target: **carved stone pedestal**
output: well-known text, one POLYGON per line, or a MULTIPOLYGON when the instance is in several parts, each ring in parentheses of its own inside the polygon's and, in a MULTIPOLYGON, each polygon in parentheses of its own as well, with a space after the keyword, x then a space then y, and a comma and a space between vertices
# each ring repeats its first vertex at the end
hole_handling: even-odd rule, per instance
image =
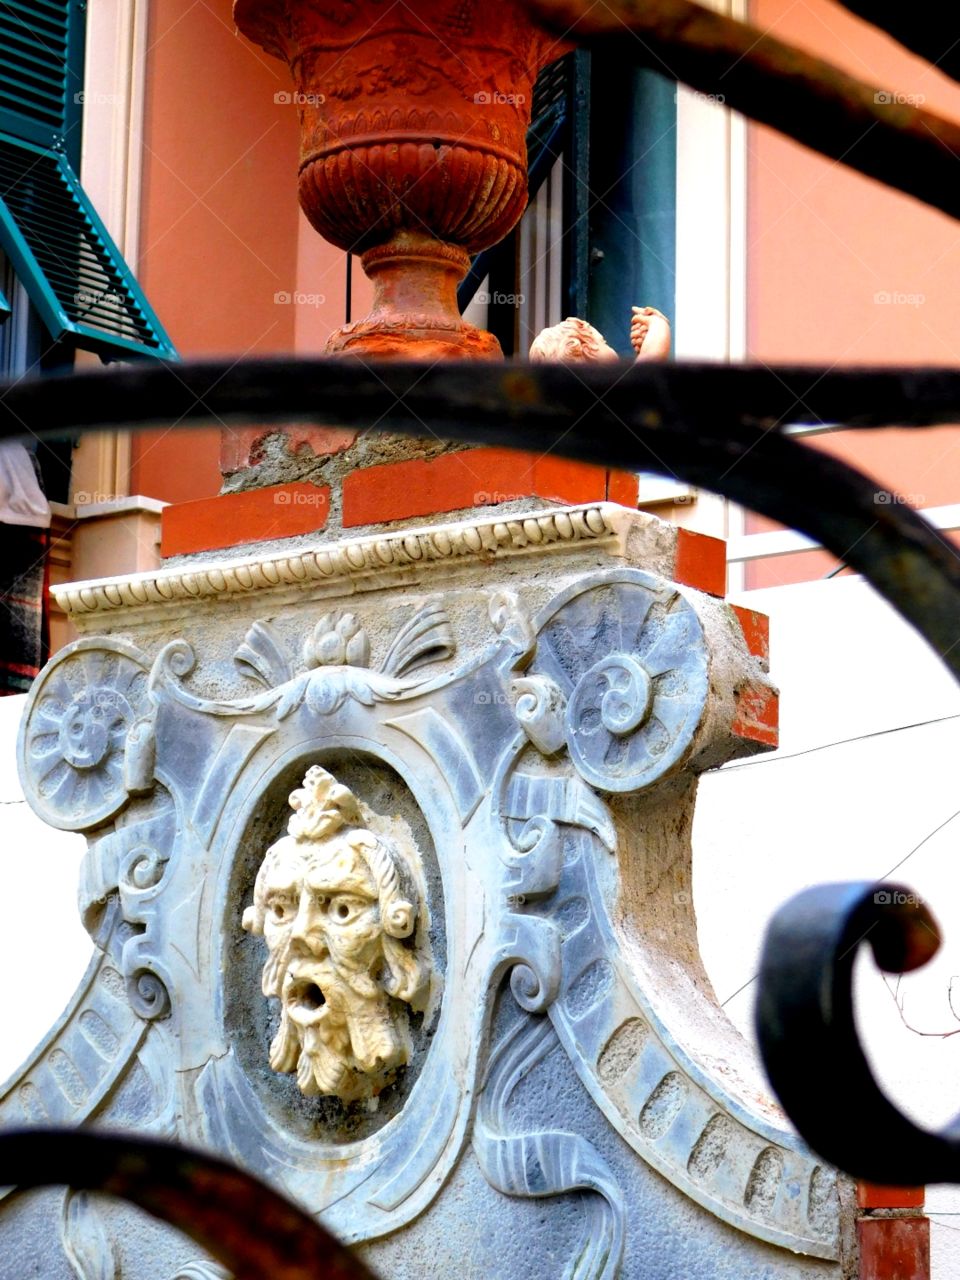
MULTIPOLYGON (((698 773, 770 744, 773 698, 752 617, 678 582, 678 531, 646 516, 603 504, 366 537, 278 556, 201 563, 117 582, 68 586, 58 596, 83 634, 37 680, 23 721, 19 761, 29 802, 52 825, 90 835, 79 900, 98 953, 73 1006, 2 1096, 2 1120, 126 1126, 209 1146, 264 1176, 316 1213, 386 1277, 461 1277, 840 1278, 840 1192, 833 1174, 802 1148, 769 1100, 751 1056, 717 1006, 699 961, 691 893, 690 834, 698 773)), ((140 1225, 134 1247, 125 1209, 50 1194, 10 1200, 0 1215, 0 1243, 45 1241, 46 1277, 212 1277, 218 1274, 163 1228, 140 1225)))

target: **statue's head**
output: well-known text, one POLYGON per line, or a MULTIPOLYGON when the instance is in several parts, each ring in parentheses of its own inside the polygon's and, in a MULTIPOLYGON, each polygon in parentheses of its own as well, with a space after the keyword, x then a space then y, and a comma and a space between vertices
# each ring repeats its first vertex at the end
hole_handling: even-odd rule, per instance
POLYGON ((270 1067, 281 1072, 296 1072, 299 1087, 305 1095, 336 1095, 346 1102, 377 1094, 411 1055, 406 1005, 422 1009, 429 984, 429 964, 416 945, 416 925, 423 910, 413 877, 398 846, 367 829, 358 799, 320 766, 312 766, 289 802, 294 811, 286 834, 267 850, 256 880, 253 905, 244 912, 243 928, 265 938, 269 952, 262 979, 263 994, 281 1000, 281 1023, 270 1049, 270 1067))
POLYGON ((619 359, 617 353, 608 345, 600 332, 586 321, 572 316, 540 332, 531 344, 529 355, 530 361, 568 361, 593 360, 606 361, 619 359))

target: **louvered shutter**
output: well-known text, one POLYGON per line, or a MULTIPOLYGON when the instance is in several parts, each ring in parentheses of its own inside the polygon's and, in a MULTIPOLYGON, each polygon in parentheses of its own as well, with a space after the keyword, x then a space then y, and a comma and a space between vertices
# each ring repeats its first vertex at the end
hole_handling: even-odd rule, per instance
POLYGON ((531 124, 527 134, 528 171, 538 171, 544 157, 548 155, 550 164, 556 156, 550 155, 552 143, 561 130, 567 115, 567 103, 572 65, 572 59, 569 55, 549 65, 539 74, 534 89, 531 113, 531 124))
POLYGON ((111 359, 145 356, 175 358, 175 350, 84 191, 78 177, 82 112, 86 0, 0 0, 0 244, 50 334, 111 359))
MULTIPOLYGON (((535 84, 531 112, 531 124, 526 134, 528 202, 532 203, 562 148, 562 141, 568 117, 567 105, 573 62, 570 54, 541 70, 535 84)), ((467 275, 458 288, 458 305, 462 311, 469 305, 488 272, 495 246, 476 256, 467 275)))

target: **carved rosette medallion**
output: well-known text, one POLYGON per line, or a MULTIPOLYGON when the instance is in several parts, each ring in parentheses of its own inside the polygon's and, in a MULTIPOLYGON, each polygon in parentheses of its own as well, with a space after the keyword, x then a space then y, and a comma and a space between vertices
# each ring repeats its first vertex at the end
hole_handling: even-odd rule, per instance
POLYGON ((580 774, 590 784, 609 792, 637 792, 665 776, 684 759, 704 713, 708 688, 708 665, 700 621, 688 601, 670 586, 652 584, 647 590, 610 587, 579 594, 555 624, 548 624, 541 651, 562 685, 570 687, 565 722, 569 752, 580 774), (588 618, 594 617, 597 642, 579 640, 571 647, 571 636, 590 637, 588 618), (614 635, 621 646, 618 652, 602 653, 602 649, 614 635))
POLYGON ((410 1040, 404 1004, 422 1012, 429 992, 431 971, 428 942, 423 925, 424 908, 400 847, 368 830, 358 799, 320 766, 309 768, 302 787, 291 795, 288 833, 269 848, 258 873, 253 905, 244 912, 243 928, 266 938, 269 954, 262 980, 264 994, 281 1001, 280 1025, 270 1049, 270 1065, 277 1072, 296 1072, 299 1088, 306 1096, 332 1095, 347 1103, 376 1095, 411 1058, 410 1040))
POLYGON ((18 745, 21 774, 29 781, 34 809, 53 827, 77 831, 93 827, 114 817, 144 785, 140 779, 146 736, 148 663, 133 646, 84 639, 64 648, 44 670, 31 689, 18 745))

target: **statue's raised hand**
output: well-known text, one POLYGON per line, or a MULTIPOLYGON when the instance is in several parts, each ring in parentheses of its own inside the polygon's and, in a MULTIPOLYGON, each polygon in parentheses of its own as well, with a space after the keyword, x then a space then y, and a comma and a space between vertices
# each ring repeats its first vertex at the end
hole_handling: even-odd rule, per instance
POLYGON ((669 321, 661 312, 652 307, 641 307, 633 306, 630 333, 631 343, 637 354, 637 360, 663 360, 669 356, 671 347, 671 330, 669 321))

